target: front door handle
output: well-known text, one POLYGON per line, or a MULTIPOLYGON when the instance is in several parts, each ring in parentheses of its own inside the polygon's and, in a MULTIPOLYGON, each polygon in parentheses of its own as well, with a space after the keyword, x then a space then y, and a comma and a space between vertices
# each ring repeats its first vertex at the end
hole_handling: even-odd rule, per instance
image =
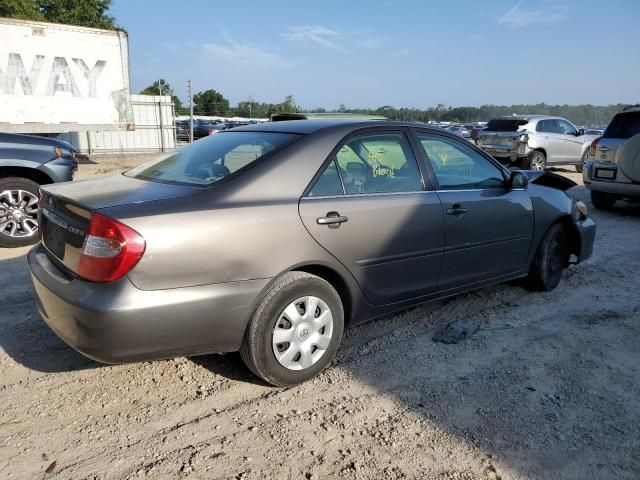
POLYGON ((460 216, 461 216, 467 213, 467 209, 466 208, 462 208, 460 204, 454 204, 452 207, 447 209, 446 212, 447 215, 460 216))
POLYGON ((335 228, 339 226, 339 225, 348 221, 348 217, 342 216, 337 212, 328 212, 325 217, 321 217, 317 218, 317 224, 322 225, 332 226, 335 228))

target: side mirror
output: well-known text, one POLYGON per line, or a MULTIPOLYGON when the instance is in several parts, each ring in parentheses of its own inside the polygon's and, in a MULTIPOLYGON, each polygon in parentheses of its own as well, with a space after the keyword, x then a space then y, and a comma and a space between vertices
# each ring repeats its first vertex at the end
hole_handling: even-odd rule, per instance
POLYGON ((578 130, 577 136, 581 136, 585 134, 585 130, 582 128, 578 130))
POLYGON ((525 174, 520 171, 512 171, 509 180, 509 189, 526 189, 528 185, 528 178, 525 174))

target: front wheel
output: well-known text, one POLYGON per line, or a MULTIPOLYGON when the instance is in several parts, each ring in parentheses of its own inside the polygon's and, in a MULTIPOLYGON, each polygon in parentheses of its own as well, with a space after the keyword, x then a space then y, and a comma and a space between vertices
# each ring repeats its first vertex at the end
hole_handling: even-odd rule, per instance
POLYGON ((554 289, 560 282, 567 259, 567 248, 566 235, 563 227, 559 224, 554 224, 547 232, 543 238, 534 257, 527 279, 527 283, 530 289, 538 291, 549 291, 554 289))
POLYGON ((0 247, 17 247, 35 244, 38 240, 38 184, 30 180, 18 177, 0 178, 0 247))
POLYGON ((319 277, 303 272, 290 272, 285 274, 276 281, 257 308, 247 328, 240 351, 243 360, 250 370, 265 381, 276 386, 292 386, 303 382, 317 375, 329 365, 334 358, 342 337, 344 322, 343 306, 339 295, 329 283, 319 277))

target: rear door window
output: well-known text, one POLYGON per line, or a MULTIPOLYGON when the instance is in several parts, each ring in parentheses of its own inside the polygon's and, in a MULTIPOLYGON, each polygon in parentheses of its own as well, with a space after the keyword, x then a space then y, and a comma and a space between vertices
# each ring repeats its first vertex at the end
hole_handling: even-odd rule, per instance
POLYGON ((620 113, 614 116, 603 135, 604 138, 628 139, 640 133, 640 111, 636 111, 632 112, 620 113))
POLYGON ((423 183, 416 159, 404 132, 376 132, 360 135, 348 140, 341 146, 335 156, 335 161, 340 174, 347 194, 410 192, 423 190, 423 183))

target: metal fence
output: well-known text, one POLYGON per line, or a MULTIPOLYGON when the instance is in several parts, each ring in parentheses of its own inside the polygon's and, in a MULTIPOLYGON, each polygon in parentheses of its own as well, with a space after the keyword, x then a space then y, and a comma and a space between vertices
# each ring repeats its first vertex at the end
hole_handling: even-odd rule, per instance
POLYGON ((59 135, 59 138, 73 144, 81 153, 92 154, 104 153, 114 154, 163 152, 174 149, 176 145, 175 108, 170 96, 131 95, 131 103, 135 125, 135 130, 131 131, 115 130, 72 132, 59 135))

